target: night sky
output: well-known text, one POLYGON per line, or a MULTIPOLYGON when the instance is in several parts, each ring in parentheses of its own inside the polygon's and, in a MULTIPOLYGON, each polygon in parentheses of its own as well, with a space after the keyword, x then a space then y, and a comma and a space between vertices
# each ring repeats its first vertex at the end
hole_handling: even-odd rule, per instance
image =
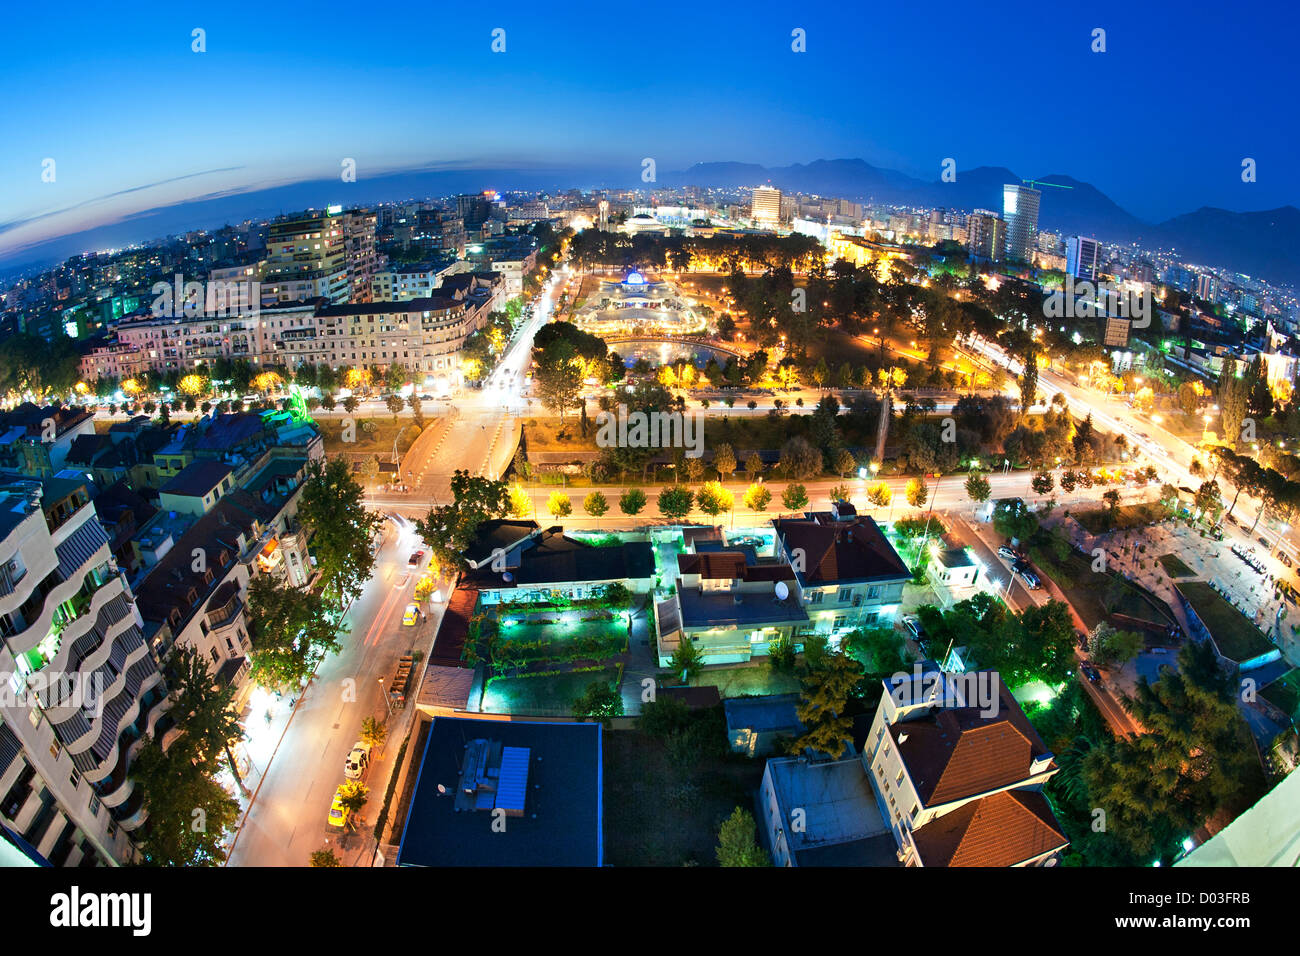
POLYGON ((852 156, 932 181, 949 155, 963 168, 1005 165, 1025 177, 1062 173, 1092 183, 1140 218, 1155 221, 1210 204, 1243 211, 1297 203, 1297 122, 1293 99, 1297 15, 1290 4, 1125 2, 1092 4, 750 3, 722 11, 703 3, 259 3, 94 5, 15 4, 7 8, 5 56, 0 60, 5 146, 0 153, 0 259, 43 240, 197 197, 338 175, 342 157, 355 158, 360 176, 435 163, 499 166, 583 164, 638 174, 642 157, 654 157, 661 172, 724 159, 773 165, 852 156), (1258 183, 1241 183, 1242 157, 1258 161, 1258 183), (191 52, 193 28, 206 29, 207 53, 191 52), (1106 29, 1107 53, 1089 50, 1095 27, 1106 29), (794 28, 806 30, 807 53, 790 52, 794 28), (491 53, 492 29, 506 30, 506 53, 491 53), (45 158, 57 161, 55 183, 40 181, 45 158))

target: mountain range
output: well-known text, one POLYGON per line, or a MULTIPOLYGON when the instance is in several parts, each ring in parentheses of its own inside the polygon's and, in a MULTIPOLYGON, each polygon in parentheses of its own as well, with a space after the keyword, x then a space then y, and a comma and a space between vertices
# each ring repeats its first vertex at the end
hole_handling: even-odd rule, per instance
MULTIPOLYGON (((1137 242, 1148 248, 1174 249, 1188 262, 1227 269, 1286 285, 1300 286, 1300 259, 1292 251, 1300 247, 1300 209, 1290 205, 1267 211, 1238 212, 1206 206, 1160 223, 1146 223, 1125 210, 1094 186, 1062 174, 1048 174, 1033 180, 1041 191, 1039 226, 1066 235, 1087 235, 1112 243, 1137 242)), ((873 166, 860 159, 839 159, 777 167, 731 162, 702 163, 662 178, 667 184, 731 188, 767 183, 787 191, 921 207, 1001 210, 1003 184, 1024 182, 1023 176, 1004 167, 981 167, 958 171, 955 182, 927 182, 893 170, 873 166)))
MULTIPOLYGON (((342 184, 337 180, 316 180, 196 200, 147 210, 125 220, 46 241, 12 256, 3 272, 48 266, 83 250, 117 247, 166 235, 337 203, 362 204, 476 191, 486 188, 560 191, 569 188, 646 188, 639 178, 625 169, 521 168, 415 169, 342 184)), ((1036 177, 1041 189, 1040 226, 1067 235, 1090 235, 1106 243, 1140 242, 1144 247, 1174 249, 1188 262, 1227 269, 1300 289, 1300 210, 1290 205, 1267 211, 1239 212, 1206 206, 1160 223, 1146 223, 1129 213, 1093 185, 1059 174, 1036 177)), ((955 182, 925 181, 857 159, 837 159, 775 167, 735 162, 700 163, 680 172, 662 173, 661 185, 744 188, 767 182, 785 191, 922 207, 1001 210, 1003 184, 1022 182, 1020 174, 1001 166, 958 170, 955 182)))

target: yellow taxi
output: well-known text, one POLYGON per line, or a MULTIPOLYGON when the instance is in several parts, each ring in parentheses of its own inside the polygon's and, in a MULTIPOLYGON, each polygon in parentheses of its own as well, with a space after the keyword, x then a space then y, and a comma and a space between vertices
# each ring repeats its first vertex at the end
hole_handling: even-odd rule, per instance
POLYGON ((341 784, 336 790, 328 815, 328 823, 332 826, 341 828, 346 825, 349 815, 349 809, 342 804, 343 788, 341 784))
POLYGON ((403 621, 403 626, 413 626, 417 624, 419 620, 419 610, 417 604, 409 604, 406 609, 404 614, 403 621))

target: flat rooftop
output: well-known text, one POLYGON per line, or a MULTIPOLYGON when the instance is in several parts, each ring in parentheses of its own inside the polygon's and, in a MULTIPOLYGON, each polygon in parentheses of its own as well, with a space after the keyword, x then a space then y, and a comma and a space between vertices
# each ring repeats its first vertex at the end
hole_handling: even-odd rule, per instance
POLYGON ((785 827, 785 838, 797 863, 802 866, 898 866, 897 845, 890 828, 881 815, 873 790, 860 760, 856 758, 827 762, 810 762, 794 757, 770 759, 767 768, 785 821, 794 808, 804 809, 806 825, 801 833, 785 827))
POLYGON ((809 620, 807 613, 793 596, 779 601, 772 592, 738 592, 724 591, 702 592, 693 588, 686 588, 679 591, 683 627, 719 627, 773 626, 787 624, 806 624, 809 620))
POLYGON ((603 861, 602 726, 598 723, 506 721, 437 717, 432 721, 397 856, 397 866, 601 866, 603 861), (470 740, 487 739, 508 748, 525 748, 528 752, 526 790, 522 816, 495 817, 489 810, 456 810, 461 771, 470 740), (493 824, 499 817, 505 829, 494 833, 493 824))

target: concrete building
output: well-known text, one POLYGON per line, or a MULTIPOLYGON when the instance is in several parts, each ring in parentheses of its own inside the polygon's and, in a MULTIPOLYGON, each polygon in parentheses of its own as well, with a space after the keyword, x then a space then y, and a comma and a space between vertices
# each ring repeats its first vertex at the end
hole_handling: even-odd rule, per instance
POLYGON ((128 834, 144 824, 143 797, 127 774, 145 733, 165 740, 170 723, 162 678, 145 640, 131 590, 111 558, 109 539, 97 520, 85 484, 58 477, 39 481, 0 477, 0 697, 0 820, 55 865, 114 865, 134 858, 128 834))
POLYGON ((801 756, 767 760, 759 795, 762 818, 758 823, 766 832, 766 843, 776 866, 817 866, 890 867, 899 865, 890 826, 881 816, 871 786, 857 756, 835 761, 811 761, 801 756))
POLYGON ((1003 188, 1003 217, 1007 223, 1006 244, 1006 255, 1009 260, 1029 263, 1035 244, 1041 196, 1040 191, 1024 185, 1006 184, 1003 188))
POLYGON ((752 194, 750 215, 754 222, 774 227, 780 222, 782 197, 781 190, 768 186, 759 186, 754 189, 752 194))
POLYGON ((1100 245, 1095 239, 1079 236, 1069 237, 1066 243, 1066 272, 1073 277, 1093 281, 1097 278, 1100 267, 1100 245))
POLYGON ((806 514, 804 519, 776 519, 772 523, 777 535, 777 551, 780 559, 794 567, 799 598, 810 619, 806 629, 826 636, 834 645, 844 633, 857 628, 886 625, 893 620, 901 601, 904 584, 911 580, 911 572, 870 516, 841 517, 839 511, 806 514))
POLYGON ((309 211, 301 215, 271 223, 267 241, 267 263, 261 291, 263 303, 305 301, 322 297, 334 303, 348 302, 351 291, 349 276, 347 241, 345 237, 345 218, 340 207, 332 206, 323 212, 309 211))
POLYGON ((860 757, 876 794, 880 815, 891 827, 902 863, 911 866, 1051 866, 1068 843, 1041 788, 1059 767, 995 671, 947 674, 925 661, 908 674, 887 682, 860 757))
POLYGON ((1006 240, 1006 222, 994 212, 977 209, 967 219, 967 248, 973 257, 993 262, 1001 261, 1004 255, 1006 240))
POLYGON ((343 223, 345 262, 347 274, 349 300, 355 302, 372 302, 372 279, 378 267, 376 240, 377 218, 375 214, 364 210, 353 210, 344 214, 343 223))

